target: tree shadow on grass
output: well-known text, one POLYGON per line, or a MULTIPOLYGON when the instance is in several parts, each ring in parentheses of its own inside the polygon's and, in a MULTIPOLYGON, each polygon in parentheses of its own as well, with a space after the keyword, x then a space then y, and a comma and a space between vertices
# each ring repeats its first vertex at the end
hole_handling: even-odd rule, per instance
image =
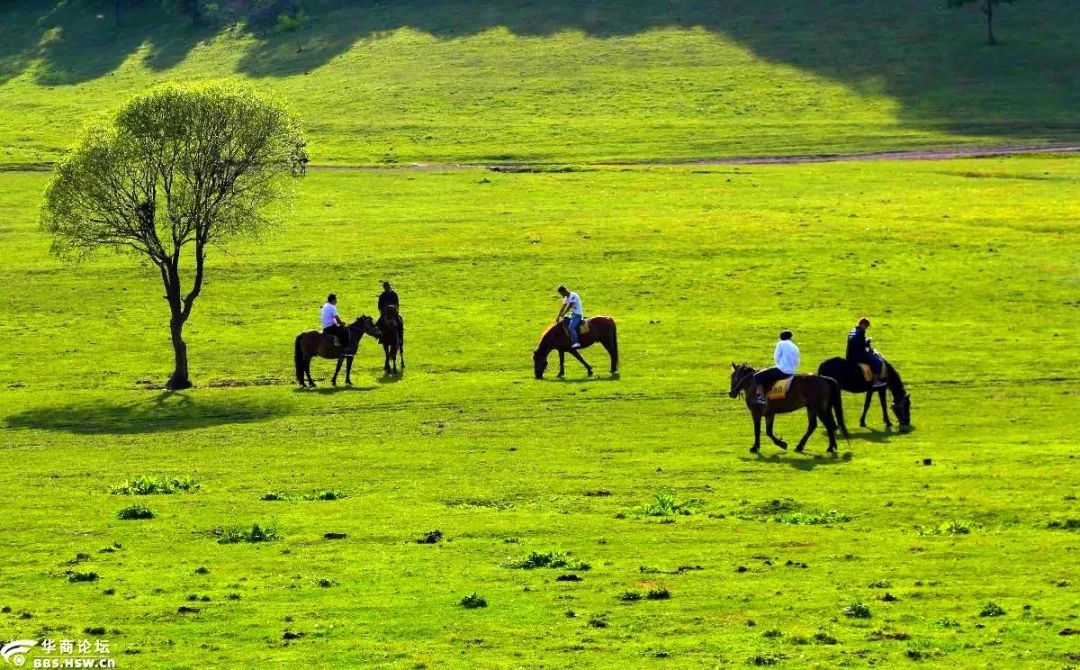
MULTIPOLYGON (((1075 110, 1080 106, 1080 49, 1075 49, 1080 3, 1032 0, 1001 11, 998 28, 1003 43, 995 48, 984 45, 984 26, 977 11, 949 11, 943 4, 919 0, 811 2, 804 0, 535 0, 478 3, 471 0, 397 0, 393 2, 313 0, 307 4, 310 20, 295 32, 249 30, 256 38, 237 64, 238 73, 253 77, 287 77, 313 71, 359 44, 373 44, 405 29, 443 42, 500 30, 519 37, 542 38, 570 31, 605 40, 664 30, 702 31, 731 39, 762 59, 815 73, 863 94, 897 101, 896 115, 904 125, 970 135, 1036 139, 1080 136, 1075 110)), ((155 3, 130 3, 122 27, 116 28, 107 2, 0 1, 0 84, 39 61, 38 82, 47 85, 73 84, 107 76, 145 45, 145 65, 162 72, 183 60, 196 44, 228 28, 224 24, 196 30, 187 20, 155 3)), ((792 104, 798 109, 817 103, 796 98, 792 104)), ((648 64, 647 51, 633 57, 648 64)), ((481 54, 477 67, 499 65, 484 62, 481 54)))
POLYGON ((152 399, 126 403, 101 402, 40 407, 13 414, 4 420, 8 429, 36 429, 87 435, 100 434, 119 435, 185 431, 216 426, 249 423, 267 420, 287 414, 286 408, 279 403, 257 402, 235 398, 194 397, 186 393, 165 392, 152 399))

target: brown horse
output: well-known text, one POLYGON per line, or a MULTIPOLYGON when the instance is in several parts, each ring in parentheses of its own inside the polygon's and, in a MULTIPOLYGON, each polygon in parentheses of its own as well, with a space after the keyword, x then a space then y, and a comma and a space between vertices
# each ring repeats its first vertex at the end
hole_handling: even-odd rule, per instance
POLYGON ((305 375, 309 385, 314 388, 316 385, 311 376, 310 369, 311 359, 315 356, 328 359, 337 359, 337 365, 331 382, 334 386, 343 361, 347 361, 345 384, 351 386, 351 370, 353 359, 357 354, 361 338, 365 334, 378 338, 382 335, 371 317, 362 315, 349 325, 350 343, 347 349, 328 343, 325 336, 319 331, 306 331, 295 337, 294 358, 296 377, 301 387, 305 387, 305 375))
MULTIPOLYGON (((534 371, 536 379, 542 379, 547 366, 547 359, 552 350, 558 350, 560 366, 558 376, 563 378, 565 371, 565 354, 568 352, 586 368, 588 377, 593 375, 592 367, 586 362, 577 349, 571 348, 571 340, 567 327, 568 319, 553 325, 544 332, 533 355, 534 363, 534 371)), ((580 334, 580 348, 584 349, 598 342, 608 351, 611 361, 611 375, 617 375, 619 363, 616 322, 611 316, 596 316, 583 321, 583 325, 588 324, 588 331, 580 334)))
POLYGON ((806 407, 809 419, 808 428, 796 447, 795 452, 802 452, 806 443, 816 428, 819 419, 825 424, 829 441, 828 452, 835 454, 837 450, 835 434, 837 427, 847 439, 848 433, 843 416, 841 391, 837 381, 829 377, 813 375, 796 375, 792 381, 785 398, 778 400, 769 399, 764 406, 751 402, 754 387, 753 376, 758 371, 746 364, 736 365, 733 361, 729 394, 730 398, 736 398, 740 392, 744 392, 747 406, 752 415, 754 426, 754 444, 750 449, 750 453, 758 453, 760 448, 760 422, 763 414, 766 420, 766 435, 781 449, 787 449, 787 443, 773 434, 774 414, 791 412, 806 407))
POLYGON ((404 334, 404 324, 396 305, 388 305, 377 323, 382 333, 379 340, 384 349, 384 373, 398 375, 397 360, 400 353, 401 367, 403 372, 405 365, 403 346, 404 334))

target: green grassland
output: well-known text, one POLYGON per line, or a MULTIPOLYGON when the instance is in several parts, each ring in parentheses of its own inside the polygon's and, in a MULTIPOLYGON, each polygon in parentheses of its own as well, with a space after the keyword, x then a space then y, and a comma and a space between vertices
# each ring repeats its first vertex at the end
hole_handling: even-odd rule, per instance
POLYGON ((311 136, 313 160, 323 164, 485 161, 579 162, 690 159, 710 156, 872 151, 945 146, 1076 141, 1080 136, 1075 110, 1080 107, 1079 3, 1032 0, 1000 8, 998 47, 986 47, 980 13, 945 9, 943 0, 846 0, 829 2, 729 0, 521 0, 479 3, 469 0, 360 3, 310 1, 310 20, 297 31, 249 30, 238 24, 193 28, 180 19, 131 8, 121 28, 114 27, 109 2, 9 0, 0 12, 0 164, 54 161, 84 119, 159 81, 229 77, 248 80, 281 93, 305 116, 311 136))
MULTIPOLYGON (((4 500, 0 603, 4 637, 108 638, 122 668, 261 667, 711 667, 775 662, 786 668, 844 667, 1059 668, 1076 665, 1078 610, 1078 531, 1050 526, 1080 519, 1075 413, 1080 352, 1071 341, 1080 327, 1080 159, 1044 157, 939 162, 588 170, 564 173, 313 171, 278 231, 211 256, 211 274, 186 331, 197 389, 172 396, 153 389, 171 369, 165 306, 151 269, 108 255, 72 269, 50 257, 35 217, 45 174, 0 174, 0 499, 4 500), (842 350, 846 332, 862 313, 872 316, 875 341, 903 373, 913 396, 913 432, 885 433, 875 408, 868 429, 855 428, 859 397, 845 396, 852 437, 832 460, 819 433, 802 456, 764 446, 761 458, 747 454, 752 429, 743 402, 727 398, 729 361, 767 362, 778 330, 793 328, 807 369, 842 350), (408 372, 398 381, 381 377, 381 352, 364 340, 351 391, 327 388, 331 362, 314 363, 322 389, 302 392, 291 385, 293 335, 313 326, 324 294, 337 290, 345 316, 371 311, 383 277, 399 284, 407 325, 408 372), (530 352, 557 307, 552 288, 561 281, 581 291, 587 312, 618 318, 623 375, 608 379, 603 351, 585 351, 599 373, 591 380, 572 362, 565 381, 532 379, 530 352), (139 497, 109 494, 112 486, 142 474, 196 478, 199 491, 139 497), (255 524, 274 526, 282 537, 267 543, 218 544, 213 530, 255 524), (532 552, 569 551, 573 569, 512 568, 532 552), (692 504, 686 515, 648 516, 639 509, 663 491, 692 504), (342 501, 260 501, 268 491, 299 497, 327 488, 346 492, 342 501), (118 511, 139 502, 157 518, 119 521, 118 511), (622 600, 622 594, 663 587, 671 599, 622 600), (466 610, 458 601, 476 591, 488 607, 466 610), (869 619, 844 615, 854 600, 869 605, 869 619), (99 574, 97 581, 73 584, 67 571, 99 574), (436 545, 415 542, 434 528, 445 535, 436 545), (979 616, 990 602, 1005 610, 1002 616, 979 616), (582 582, 554 581, 572 571, 582 582)), ((778 433, 791 438, 805 426, 802 414, 779 418, 778 433)), ((487 34, 428 41, 437 49, 497 38, 487 34)), ((144 76, 137 60, 120 68, 124 76, 144 76)), ((6 86, 39 86, 25 73, 6 86)))

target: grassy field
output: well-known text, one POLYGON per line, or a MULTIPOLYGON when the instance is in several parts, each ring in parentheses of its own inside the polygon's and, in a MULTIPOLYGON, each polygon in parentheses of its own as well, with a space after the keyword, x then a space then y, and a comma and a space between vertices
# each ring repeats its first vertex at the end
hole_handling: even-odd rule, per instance
POLYGON ((328 3, 311 0, 310 21, 294 33, 216 25, 195 29, 179 19, 132 8, 118 30, 106 2, 8 0, 0 12, 0 165, 55 160, 86 116, 107 109, 155 82, 229 76, 256 82, 286 96, 308 121, 314 161, 325 164, 484 161, 580 162, 702 158, 709 156, 871 151, 940 146, 1078 141, 1080 97, 1079 3, 1037 0, 1000 8, 998 48, 985 47, 983 17, 976 11, 948 11, 943 0, 846 0, 812 4, 803 0, 612 0, 402 1, 352 4, 343 9, 319 9, 328 3))
MULTIPOLYGON (((217 254, 187 333, 196 390, 170 396, 153 389, 170 371, 165 305, 150 269, 111 255, 72 269, 51 258, 34 221, 45 174, 0 174, 0 420, 3 563, 0 567, 0 619, 5 637, 110 639, 119 668, 266 667, 709 667, 776 663, 790 668, 923 665, 956 668, 1077 666, 1078 602, 1077 531, 1061 528, 1079 520, 1075 414, 1080 353, 1070 341, 1080 327, 1080 160, 1047 157, 941 162, 609 170, 550 173, 316 171, 308 176, 298 206, 269 238, 217 254), (743 404, 727 398, 729 361, 767 362, 777 331, 792 327, 808 368, 842 351, 846 332, 862 313, 872 316, 874 340, 904 374, 913 395, 913 433, 884 433, 877 411, 832 460, 819 433, 802 456, 765 447, 762 458, 747 454, 752 428, 743 404), (345 316, 371 311, 382 278, 398 283, 408 324, 409 372, 399 380, 381 378, 381 354, 365 340, 351 390, 298 391, 291 386, 291 338, 314 324, 324 294, 337 290, 345 316), (599 376, 589 380, 571 363, 566 381, 531 379, 530 351, 557 307, 552 288, 561 281, 581 291, 587 311, 619 319, 622 378, 608 379, 603 351, 586 351, 599 376), (109 493, 112 487, 140 475, 195 478, 198 491, 136 497, 109 493), (274 542, 221 544, 213 531, 257 524, 279 531, 274 542), (521 567, 532 552, 570 552, 565 569, 521 567), (141 502, 157 518, 120 521, 119 510, 141 502), (664 515, 654 496, 668 493, 689 513, 664 515), (458 603, 475 591, 488 606, 469 610, 458 603), (340 500, 303 500, 327 489, 348 495, 340 500), (436 545, 416 541, 437 528, 444 535, 436 545), (96 581, 72 583, 70 573, 98 574, 96 581)), ((779 418, 779 433, 790 438, 805 426, 801 415, 779 418)), ((848 425, 855 426, 860 398, 846 395, 848 425)))

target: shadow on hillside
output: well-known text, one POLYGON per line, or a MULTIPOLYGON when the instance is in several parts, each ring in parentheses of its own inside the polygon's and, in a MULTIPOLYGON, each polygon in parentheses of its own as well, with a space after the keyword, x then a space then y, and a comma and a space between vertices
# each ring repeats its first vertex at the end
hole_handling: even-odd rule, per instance
POLYGON ((222 399, 198 397, 185 393, 171 393, 165 392, 149 400, 119 404, 102 402, 54 407, 40 407, 17 413, 6 418, 5 423, 8 429, 37 429, 89 435, 96 434, 112 434, 117 435, 183 431, 215 426, 259 422, 283 415, 287 412, 281 405, 257 404, 235 398, 222 399))
MULTIPOLYGON (((1034 137, 1080 133, 1080 123, 1072 113, 1080 106, 1080 49, 1075 48, 1080 22, 1080 4, 1038 0, 1001 8, 997 30, 1004 44, 994 48, 983 45, 983 23, 977 11, 946 10, 944 1, 788 0, 547 0, 412 0, 376 1, 308 0, 310 21, 294 33, 265 32, 239 62, 240 72, 257 77, 280 77, 309 72, 363 42, 378 40, 404 27, 445 41, 500 29, 519 36, 547 36, 571 30, 604 40, 667 28, 710 31, 735 41, 762 58, 821 75, 862 93, 885 96, 897 101, 899 117, 909 124, 971 134, 1034 137)), ((0 16, 0 83, 22 71, 36 57, 44 63, 37 76, 45 84, 65 84, 90 80, 111 72, 142 45, 148 45, 147 64, 164 70, 181 61, 194 46, 214 31, 193 29, 183 18, 162 12, 154 2, 128 11, 123 29, 114 28, 109 3, 73 0, 63 4, 12 0, 0 16)), ((647 65, 653 56, 644 52, 622 56, 647 65)), ((477 65, 500 67, 480 54, 477 65)), ((801 100, 796 107, 814 106, 814 100, 801 100)), ((784 95, 779 81, 776 95, 784 95)))

